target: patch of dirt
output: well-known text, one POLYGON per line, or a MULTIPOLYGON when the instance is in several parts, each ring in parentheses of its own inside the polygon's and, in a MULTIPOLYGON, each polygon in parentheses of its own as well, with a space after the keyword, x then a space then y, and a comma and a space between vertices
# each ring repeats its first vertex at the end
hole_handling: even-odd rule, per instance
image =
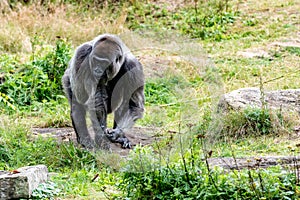
MULTIPOLYGON (((260 156, 258 157, 246 157, 242 158, 224 157, 208 158, 208 164, 212 167, 218 166, 226 170, 230 170, 235 169, 239 170, 245 168, 253 169, 258 168, 267 168, 267 167, 279 165, 288 167, 289 166, 300 166, 300 156, 260 156)), ((132 142, 133 146, 138 145, 143 145, 141 146, 149 145, 153 143, 159 139, 158 128, 138 127, 133 127, 130 131, 126 133, 127 138, 132 142)), ((31 131, 36 136, 48 137, 52 137, 56 138, 58 142, 67 142, 71 141, 77 144, 76 137, 75 133, 73 128, 32 128, 31 131)), ((123 149, 120 144, 115 143, 111 143, 111 152, 118 154, 123 157, 126 157, 129 153, 131 149, 123 149)), ((0 175, 5 172, 0 171, 0 175)))
MULTIPOLYGON (((130 130, 130 131, 126 133, 126 137, 130 140, 133 145, 133 146, 138 145, 144 146, 147 145, 152 144, 157 138, 156 136, 157 130, 152 128, 140 127, 135 127, 130 130)), ((121 145, 117 143, 111 143, 111 148, 112 152, 116 153, 122 156, 127 156, 130 150, 131 149, 125 149, 121 148, 121 145)))
POLYGON ((169 66, 172 66, 172 64, 175 64, 165 58, 156 56, 148 55, 141 55, 143 56, 138 56, 139 61, 143 64, 144 68, 144 72, 146 79, 151 78, 162 78, 163 74, 168 70, 169 66))
POLYGON ((287 47, 291 47, 300 48, 300 38, 298 39, 294 39, 284 42, 275 42, 271 43, 271 46, 287 47))
POLYGON ((241 56, 245 58, 269 58, 272 56, 270 55, 269 54, 269 53, 261 49, 249 49, 245 51, 240 51, 236 53, 238 54, 236 55, 241 56))
POLYGON ((278 51, 278 50, 283 48, 290 47, 300 48, 300 32, 295 38, 287 39, 281 42, 274 42, 270 44, 265 47, 248 49, 244 51, 241 51, 237 52, 237 55, 245 58, 272 58, 272 56, 270 52, 274 51, 278 51))
MULTIPOLYGON (((58 142, 66 142, 71 141, 77 144, 75 132, 73 128, 67 127, 69 128, 32 128, 31 130, 32 132, 35 136, 50 137, 56 138, 58 142)), ((131 131, 126 132, 126 137, 130 140, 133 145, 133 146, 138 145, 144 146, 153 143, 157 138, 156 139, 156 134, 158 130, 154 128, 142 127, 135 127, 130 130, 131 131)), ((124 156, 128 155, 130 149, 123 149, 120 144, 116 143, 111 143, 110 147, 112 152, 124 156)))

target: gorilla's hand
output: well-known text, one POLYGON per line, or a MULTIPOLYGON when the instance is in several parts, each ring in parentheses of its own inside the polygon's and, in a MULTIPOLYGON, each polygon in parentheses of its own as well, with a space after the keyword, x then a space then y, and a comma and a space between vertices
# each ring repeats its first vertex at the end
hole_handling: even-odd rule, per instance
POLYGON ((106 135, 109 140, 114 143, 120 143, 122 146, 122 148, 129 148, 129 150, 132 146, 132 145, 128 138, 127 139, 124 133, 121 129, 117 128, 116 129, 108 130, 107 129, 106 135))

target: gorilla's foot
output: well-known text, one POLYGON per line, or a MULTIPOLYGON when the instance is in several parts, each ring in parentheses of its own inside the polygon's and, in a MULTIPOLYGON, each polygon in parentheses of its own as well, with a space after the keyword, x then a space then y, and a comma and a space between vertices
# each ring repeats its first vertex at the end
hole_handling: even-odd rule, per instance
POLYGON ((79 144, 80 144, 85 148, 89 149, 93 149, 94 147, 94 141, 93 143, 90 137, 82 137, 77 140, 79 144))
POLYGON ((122 148, 129 148, 129 150, 132 146, 132 145, 128 138, 127 138, 122 130, 118 128, 110 130, 107 130, 106 136, 111 142, 116 143, 120 143, 122 146, 122 148))
POLYGON ((106 150, 110 150, 110 142, 106 136, 105 134, 96 134, 95 139, 95 148, 98 149, 106 150))

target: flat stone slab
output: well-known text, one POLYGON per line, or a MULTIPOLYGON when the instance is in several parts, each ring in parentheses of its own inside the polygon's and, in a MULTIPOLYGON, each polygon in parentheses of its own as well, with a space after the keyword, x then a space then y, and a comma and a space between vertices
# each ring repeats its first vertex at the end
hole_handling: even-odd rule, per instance
MULTIPOLYGON (((259 88, 242 88, 228 93, 223 95, 220 100, 218 105, 220 109, 231 110, 229 109, 238 110, 244 109, 250 107, 258 107, 258 108, 262 107, 262 96, 261 92, 259 88)), ((280 109, 284 110, 293 111, 300 113, 300 89, 290 89, 288 90, 284 90, 264 91, 264 100, 268 108, 273 109, 280 109)))
POLYGON ((227 157, 219 158, 208 158, 208 164, 212 167, 218 166, 224 169, 236 169, 238 170, 246 168, 251 168, 249 169, 256 168, 265 168, 278 165, 283 166, 295 166, 295 165, 299 166, 300 157, 296 156, 261 156, 259 157, 238 158, 227 157))
POLYGON ((0 176, 0 199, 11 199, 30 198, 33 190, 37 188, 39 184, 44 182, 48 180, 48 170, 46 166, 44 165, 38 165, 34 166, 28 166, 20 168, 11 172, 3 171, 1 171, 0 176))

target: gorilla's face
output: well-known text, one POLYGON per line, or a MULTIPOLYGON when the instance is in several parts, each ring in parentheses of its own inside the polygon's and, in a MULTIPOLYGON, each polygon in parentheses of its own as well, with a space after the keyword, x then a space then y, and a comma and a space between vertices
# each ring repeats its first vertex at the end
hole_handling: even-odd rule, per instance
POLYGON ((110 80, 116 76, 116 75, 119 71, 124 61, 124 57, 122 49, 115 37, 113 37, 108 35, 104 35, 104 36, 98 39, 93 45, 93 49, 90 55, 91 55, 90 60, 90 65, 93 75, 98 81, 101 77, 105 76, 110 80))

